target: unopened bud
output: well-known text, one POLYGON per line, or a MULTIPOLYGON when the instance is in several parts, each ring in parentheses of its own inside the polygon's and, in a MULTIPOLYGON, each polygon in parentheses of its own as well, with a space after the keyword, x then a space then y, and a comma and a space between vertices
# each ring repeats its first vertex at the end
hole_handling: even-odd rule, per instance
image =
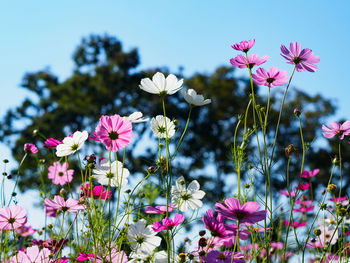
POLYGON ((8 163, 10 161, 8 159, 4 159, 3 161, 4 163, 8 163))
POLYGON ((126 189, 124 192, 128 194, 131 192, 131 189, 126 189))
POLYGON ((338 187, 334 184, 329 184, 327 187, 328 192, 331 192, 329 193, 334 194, 337 188, 338 187))
POLYGON ((321 234, 321 230, 317 228, 318 229, 314 229, 314 231, 313 231, 316 236, 320 236, 321 234))
POLYGON ((296 107, 293 112, 296 117, 298 117, 302 114, 301 113, 300 109, 296 107))
POLYGON ((205 235, 207 233, 205 232, 207 231, 203 230, 199 232, 199 234, 201 237, 205 235))
POLYGON ((201 237, 198 242, 198 245, 201 247, 206 247, 207 245, 207 239, 205 237, 201 237))
POLYGON ((156 171, 156 167, 155 166, 151 166, 147 168, 148 173, 152 174, 156 171))
POLYGON ((65 189, 63 188, 62 188, 59 193, 60 196, 63 196, 67 193, 65 189))
POLYGON ((35 136, 39 133, 39 130, 38 129, 34 129, 32 133, 33 133, 34 137, 35 136))

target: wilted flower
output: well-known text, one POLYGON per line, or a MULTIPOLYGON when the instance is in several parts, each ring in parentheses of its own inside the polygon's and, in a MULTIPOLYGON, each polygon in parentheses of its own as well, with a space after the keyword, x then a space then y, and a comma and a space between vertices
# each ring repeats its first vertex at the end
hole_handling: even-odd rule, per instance
POLYGON ((175 93, 182 88, 183 80, 183 79, 178 80, 176 76, 172 74, 169 74, 166 79, 163 73, 157 72, 153 77, 151 81, 149 78, 143 78, 139 86, 141 89, 145 91, 153 94, 166 95, 166 94, 171 95, 175 93))

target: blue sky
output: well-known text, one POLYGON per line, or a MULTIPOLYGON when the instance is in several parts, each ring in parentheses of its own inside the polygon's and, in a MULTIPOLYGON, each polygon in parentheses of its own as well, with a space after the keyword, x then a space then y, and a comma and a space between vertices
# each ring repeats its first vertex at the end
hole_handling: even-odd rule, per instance
MULTIPOLYGON (((196 72, 212 72, 218 65, 229 65, 229 59, 237 54, 229 45, 242 40, 256 38, 256 45, 252 51, 261 55, 269 55, 271 59, 263 66, 267 68, 273 66, 287 70, 289 75, 292 69, 280 55, 280 44, 288 45, 293 41, 298 41, 304 47, 310 48, 320 57, 319 70, 315 73, 302 72, 296 74, 293 84, 312 94, 320 93, 327 98, 331 98, 339 108, 335 120, 342 118, 349 119, 350 108, 347 78, 348 74, 347 63, 350 59, 346 48, 349 42, 349 21, 350 1, 338 0, 336 5, 326 1, 306 0, 284 1, 244 1, 224 0, 218 1, 200 0, 157 1, 153 0, 107 1, 76 0, 72 1, 1 1, 0 6, 0 70, 1 74, 0 83, 1 98, 0 109, 1 116, 10 108, 19 105, 24 98, 30 94, 19 87, 24 73, 48 68, 62 80, 71 74, 73 67, 71 56, 80 39, 92 33, 101 34, 106 33, 117 36, 123 43, 125 49, 137 47, 141 58, 140 69, 166 65, 175 74, 182 65, 186 76, 196 72)), ((2 145, 0 158, 8 158, 9 152, 2 145)))

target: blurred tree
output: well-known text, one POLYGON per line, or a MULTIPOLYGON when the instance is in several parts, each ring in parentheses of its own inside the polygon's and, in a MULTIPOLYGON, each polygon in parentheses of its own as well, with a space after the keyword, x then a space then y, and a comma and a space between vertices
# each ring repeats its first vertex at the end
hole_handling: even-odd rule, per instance
MULTIPOLYGON (((137 50, 123 51, 121 42, 113 36, 91 35, 80 43, 73 55, 75 66, 73 74, 61 83, 54 74, 45 70, 26 74, 23 79, 22 87, 36 94, 36 99, 26 99, 19 107, 9 110, 1 123, 0 139, 11 148, 14 158, 19 161, 23 155, 23 145, 27 142, 35 143, 40 149, 39 158, 44 156, 48 165, 58 159, 42 146, 44 141, 42 137, 33 135, 33 130, 38 130, 40 134, 48 138, 52 137, 61 139, 76 130, 86 130, 93 132, 100 116, 116 114, 123 116, 128 115, 135 111, 141 111, 147 116, 155 116, 162 113, 159 97, 145 92, 138 88, 140 80, 145 77, 150 77, 158 70, 166 72, 165 68, 144 71, 138 70, 139 58, 137 50)), ((230 148, 231 148, 238 115, 245 112, 251 90, 248 79, 235 77, 233 67, 218 67, 212 74, 197 73, 185 79, 185 87, 194 89, 212 100, 210 105, 193 109, 188 132, 174 162, 173 176, 183 175, 188 178, 197 179, 207 192, 206 200, 215 200, 231 195, 237 191, 233 178, 234 172, 230 148)), ((273 168, 273 186, 277 189, 284 187, 283 175, 286 169, 285 147, 292 143, 301 149, 298 119, 293 114, 293 110, 296 106, 302 109, 302 116, 305 141, 312 142, 320 132, 321 124, 326 117, 334 113, 335 108, 330 101, 318 95, 313 96, 291 87, 283 112, 273 168)), ((127 148, 126 164, 131 173, 140 172, 156 161, 156 148, 144 141, 155 141, 147 124, 134 124, 135 136, 132 145, 127 148)), ((306 168, 321 168, 320 179, 316 183, 325 183, 328 179, 333 152, 313 145, 306 155, 306 168)), ((179 124, 178 139, 186 123, 189 107, 179 92, 166 98, 167 115, 177 119, 179 124)), ((23 191, 41 186, 38 171, 33 170, 36 160, 32 157, 30 162, 25 162, 18 186, 23 191)), ((268 143, 272 144, 279 109, 281 93, 274 87, 272 101, 272 111, 269 116, 268 143)), ((246 164, 252 164, 256 169, 255 186, 264 182, 264 176, 259 174, 261 168, 257 162, 256 141, 251 139, 248 149, 246 164)), ((94 153, 100 157, 104 148, 97 143, 91 142, 85 153, 94 153)), ((343 156, 344 166, 344 174, 349 172, 349 146, 343 156)), ((298 169, 297 162, 293 162, 292 170, 293 180, 298 180, 298 169)), ((266 103, 266 98, 260 94, 258 101, 263 107, 266 103)), ((337 146, 332 144, 332 151, 336 152, 337 146)), ((49 182, 44 170, 45 181, 49 182)), ((344 184, 349 188, 349 180, 344 184)), ((248 127, 253 126, 250 120, 248 127)))

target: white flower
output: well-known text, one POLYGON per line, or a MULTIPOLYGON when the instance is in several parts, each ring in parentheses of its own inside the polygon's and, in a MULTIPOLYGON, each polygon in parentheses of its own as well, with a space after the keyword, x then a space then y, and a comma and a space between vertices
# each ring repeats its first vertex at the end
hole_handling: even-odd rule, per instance
POLYGON ((195 106, 201 106, 212 103, 211 102, 211 99, 204 99, 203 95, 198 95, 196 91, 192 89, 188 89, 187 91, 183 90, 181 92, 184 97, 184 98, 186 101, 188 103, 195 106))
POLYGON ((130 173, 129 173, 128 169, 124 168, 122 163, 118 161, 115 161, 111 164, 106 160, 95 166, 95 169, 93 169, 93 175, 101 185, 107 185, 110 183, 111 186, 118 187, 122 186, 128 183, 127 177, 128 177, 130 173))
POLYGON ((153 230, 151 225, 146 226, 146 222, 143 218, 141 220, 137 222, 135 226, 134 225, 130 225, 128 231, 128 240, 130 243, 133 251, 137 254, 152 254, 155 248, 159 246, 161 242, 161 238, 155 235, 158 234, 153 230))
POLYGON ((151 123, 151 129, 156 137, 161 138, 172 138, 175 133, 175 123, 168 118, 161 115, 159 115, 154 118, 152 118, 151 123))
POLYGON ((132 259, 128 261, 128 263, 132 263, 136 262, 141 263, 147 263, 145 262, 151 263, 149 262, 156 263, 167 263, 168 261, 167 253, 166 252, 162 250, 162 251, 156 252, 153 254, 154 255, 142 252, 137 253, 133 252, 128 256, 132 259))
POLYGON ((136 112, 132 113, 132 114, 128 116, 124 116, 123 118, 130 121, 132 123, 138 123, 145 122, 149 120, 149 118, 142 118, 143 114, 140 112, 136 112))
POLYGON ((200 186, 198 182, 195 180, 190 183, 186 189, 185 181, 183 176, 182 176, 176 180, 176 183, 174 187, 173 185, 171 190, 172 198, 172 204, 178 206, 180 211, 184 212, 188 210, 188 208, 194 210, 201 207, 203 204, 201 200, 204 197, 205 193, 204 191, 200 190, 200 186))
POLYGON ((79 132, 81 131, 75 131, 72 137, 65 137, 62 144, 57 145, 56 150, 56 155, 59 157, 67 156, 72 154, 79 150, 83 145, 86 140, 88 139, 88 135, 87 131, 79 132))
POLYGON ((169 74, 165 80, 165 75, 159 72, 158 72, 153 76, 152 81, 148 78, 143 78, 139 87, 149 93, 162 95, 167 94, 171 95, 175 93, 179 90, 180 90, 183 83, 183 78, 178 81, 176 76, 172 74, 169 74))

